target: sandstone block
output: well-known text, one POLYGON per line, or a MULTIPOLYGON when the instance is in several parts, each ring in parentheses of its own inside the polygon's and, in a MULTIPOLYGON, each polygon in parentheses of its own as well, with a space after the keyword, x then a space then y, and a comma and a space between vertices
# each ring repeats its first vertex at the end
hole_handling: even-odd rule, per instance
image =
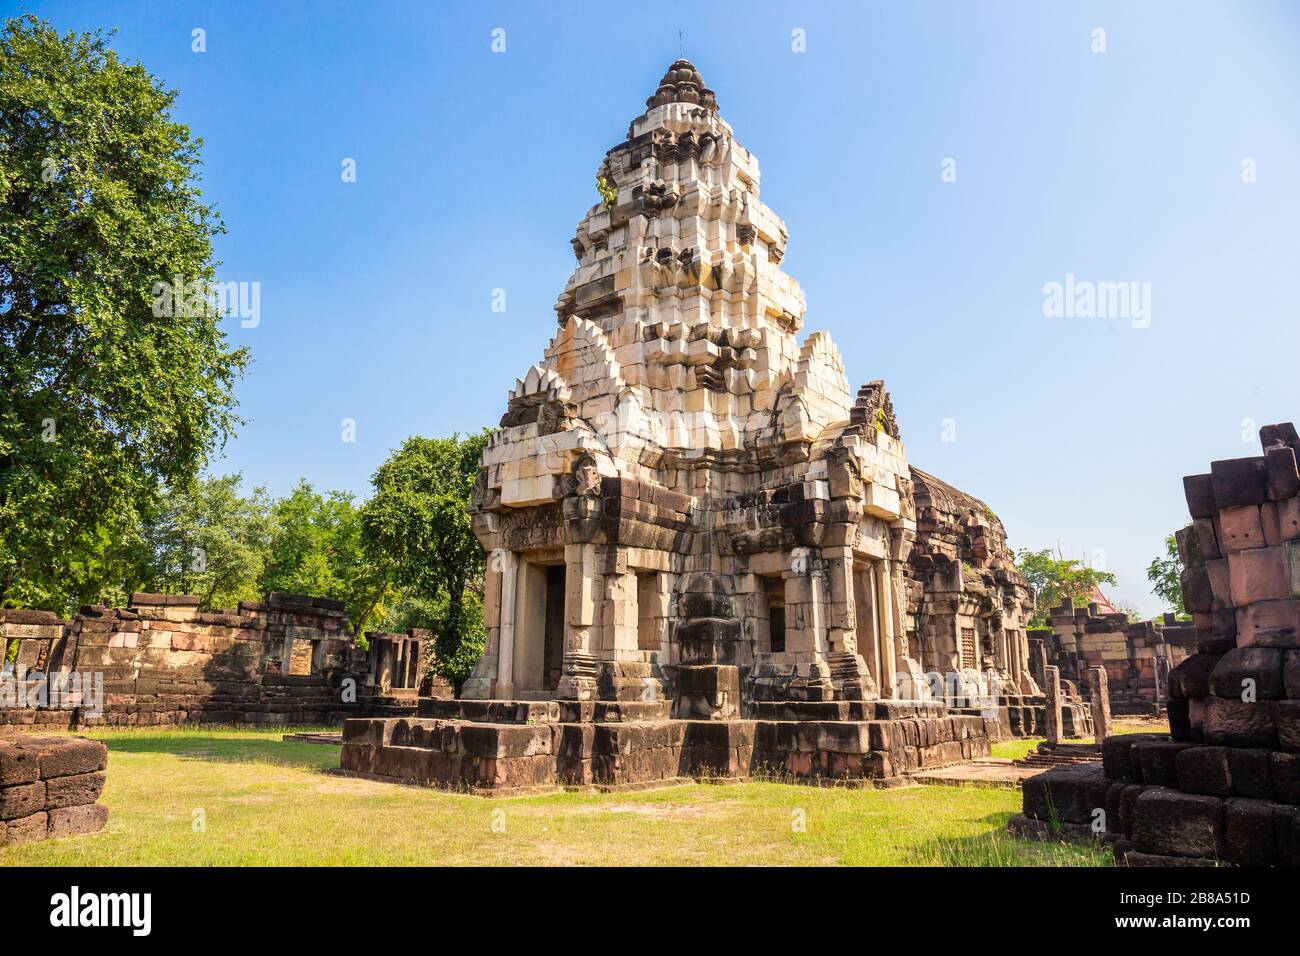
POLYGON ((1219 515, 1223 551, 1229 554, 1237 553, 1247 549, 1256 549, 1264 547, 1265 542, 1259 505, 1254 505, 1226 509, 1219 515))
POLYGON ((1169 695, 1175 698, 1200 698, 1210 696, 1210 675, 1220 659, 1220 655, 1200 653, 1188 657, 1171 670, 1169 680, 1169 695))
POLYGON ((1270 647, 1249 646, 1235 648, 1225 653, 1215 666, 1210 678, 1210 690, 1212 695, 1223 698, 1266 700, 1275 700, 1285 696, 1282 669, 1283 661, 1282 650, 1270 647))
POLYGON ((1300 497, 1277 502, 1276 508, 1277 512, 1280 538, 1285 541, 1300 539, 1300 497))
POLYGON ((48 838, 48 817, 46 812, 40 811, 21 818, 9 820, 0 825, 0 846, 12 846, 39 841, 48 838))
POLYGON ((69 776, 57 777, 45 782, 46 792, 46 809, 64 808, 94 803, 102 792, 106 777, 102 771, 69 776))
POLYGON ((1271 768, 1271 751, 1263 749, 1229 748, 1229 757, 1233 792, 1236 796, 1269 799, 1274 797, 1271 768))
POLYGON ((1205 709, 1203 721, 1203 735, 1206 743, 1240 747, 1268 747, 1276 744, 1276 734, 1268 702, 1249 703, 1217 697, 1205 698, 1205 709))
POLYGON ((1185 494, 1190 514, 1193 518, 1212 518, 1218 515, 1220 507, 1215 499, 1212 475, 1208 474, 1185 476, 1183 480, 1185 494))
POLYGON ((1236 610, 1237 626, 1237 644, 1242 645, 1253 645, 1275 647, 1300 647, 1300 618, 1295 601, 1288 599, 1256 602, 1236 610))
POLYGON ((1232 796, 1233 792, 1230 765, 1230 750, 1224 747, 1190 747, 1176 754, 1175 760, 1176 776, 1176 787, 1187 792, 1223 797, 1232 796))
POLYGON ((1053 769, 1027 779, 1022 783, 1025 814, 1041 821, 1086 824, 1093 822, 1095 811, 1106 809, 1106 792, 1109 786, 1101 767, 1094 765, 1053 769))
POLYGON ((1225 800, 1225 828, 1224 853, 1227 861, 1240 866, 1273 866, 1279 861, 1274 819, 1274 804, 1267 801, 1239 798, 1225 800))
POLYGON ((45 782, 38 781, 30 783, 0 788, 0 820, 11 821, 29 816, 45 809, 45 782))
POLYGON ((1279 802, 1294 805, 1300 804, 1300 754, 1296 754, 1274 751, 1270 757, 1270 771, 1275 799, 1279 802))
POLYGON ((1216 859, 1222 857, 1224 814, 1223 801, 1216 797, 1182 793, 1170 790, 1149 789, 1137 797, 1134 809, 1133 842, 1139 852, 1170 856, 1216 859))
POLYGON ((1133 752, 1141 764, 1141 779, 1144 784, 1173 787, 1178 787, 1178 779, 1176 769, 1176 759, 1178 754, 1193 744, 1169 740, 1160 741, 1143 741, 1134 745, 1133 752))
POLYGON ((47 780, 51 778, 88 773, 105 769, 107 762, 107 749, 105 744, 99 741, 82 738, 62 738, 57 745, 38 748, 40 772, 41 778, 47 780))
POLYGON ((1282 546, 1266 547, 1262 546, 1229 554, 1229 592, 1232 605, 1241 607, 1261 601, 1290 599, 1292 593, 1282 546))
POLYGON ((1272 714, 1277 733, 1278 745, 1284 750, 1295 752, 1300 752, 1300 700, 1278 700, 1272 704, 1272 714))
POLYGON ((37 753, 15 747, 10 743, 0 740, 0 787, 33 782, 39 778, 39 761, 37 753))
POLYGON ((1265 453, 1268 493, 1270 500, 1279 501, 1294 498, 1300 491, 1300 476, 1297 472, 1297 464, 1294 449, 1286 446, 1268 448, 1265 453))
POLYGON ((48 810, 48 835, 53 838, 100 832, 106 824, 109 810, 100 804, 86 804, 48 810))
POLYGON ((1211 463, 1212 484, 1215 501, 1221 510, 1250 505, 1259 505, 1268 500, 1267 466, 1264 456, 1249 457, 1216 461, 1211 463))

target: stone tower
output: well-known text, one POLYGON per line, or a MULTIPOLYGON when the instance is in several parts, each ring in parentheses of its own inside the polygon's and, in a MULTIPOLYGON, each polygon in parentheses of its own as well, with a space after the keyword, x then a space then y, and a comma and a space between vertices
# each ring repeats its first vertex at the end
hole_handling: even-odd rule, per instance
MULTIPOLYGON (((474 530, 489 555, 485 605, 487 649, 461 694, 470 698, 671 699, 675 716, 725 718, 761 700, 829 701, 922 696, 920 668, 907 646, 909 595, 908 559, 916 536, 910 472, 889 396, 880 380, 851 391, 838 351, 825 331, 797 340, 807 309, 799 284, 780 269, 789 233, 781 219, 760 200, 758 160, 738 142, 695 66, 680 59, 672 64, 622 142, 607 152, 596 173, 601 201, 586 212, 571 241, 577 264, 556 304, 558 329, 540 361, 518 379, 484 457, 473 501, 474 530)), ((999 662, 1018 668, 1026 655, 1016 650, 999 662)))

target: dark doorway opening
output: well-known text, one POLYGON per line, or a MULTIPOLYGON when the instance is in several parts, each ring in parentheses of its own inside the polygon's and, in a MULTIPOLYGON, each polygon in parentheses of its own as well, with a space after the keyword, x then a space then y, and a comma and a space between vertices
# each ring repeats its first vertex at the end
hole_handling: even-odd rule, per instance
POLYGON ((546 567, 546 604, 544 634, 543 678, 545 690, 553 691, 558 688, 562 671, 564 643, 565 593, 566 568, 563 564, 546 567))

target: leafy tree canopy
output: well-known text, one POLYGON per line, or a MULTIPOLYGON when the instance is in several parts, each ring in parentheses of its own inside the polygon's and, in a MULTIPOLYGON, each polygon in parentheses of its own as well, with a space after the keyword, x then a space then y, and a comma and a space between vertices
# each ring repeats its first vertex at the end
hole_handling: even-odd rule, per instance
POLYGON ((1093 589, 1102 584, 1117 584, 1115 574, 1088 567, 1078 560, 1054 557, 1050 549, 1035 551, 1023 549, 1017 553, 1017 568, 1028 580, 1035 593, 1035 613, 1029 625, 1033 627, 1050 627, 1047 615, 1050 609, 1060 605, 1064 597, 1070 597, 1077 606, 1085 606, 1090 599, 1093 589))
POLYGON ((473 585, 480 586, 486 558, 472 531, 468 506, 488 432, 463 437, 456 435, 446 438, 411 437, 374 473, 374 494, 362 509, 362 525, 368 550, 391 567, 395 583, 409 591, 411 598, 437 610, 435 619, 426 622, 434 630, 439 672, 458 686, 467 677, 474 658, 481 652, 482 622, 474 620, 466 605, 466 590, 473 585))
POLYGON ((119 61, 101 33, 59 35, 50 25, 30 15, 6 21, 0 40, 0 603, 47 603, 72 600, 96 578, 109 541, 122 541, 156 506, 161 487, 185 488, 237 424, 233 386, 248 362, 244 351, 228 348, 216 311, 208 306, 158 309, 158 283, 208 284, 214 277, 212 238, 224 230, 218 214, 203 202, 197 183, 201 141, 171 117, 176 95, 140 65, 119 61))
POLYGON ((140 576, 148 590, 199 595, 204 607, 230 608, 242 600, 260 600, 262 590, 261 581, 273 532, 272 503, 264 488, 256 488, 248 498, 239 494, 240 476, 202 479, 183 491, 165 494, 157 511, 143 525, 142 536, 148 558, 140 576))
POLYGON ((373 617, 383 614, 385 601, 393 598, 395 593, 388 579, 388 568, 384 562, 370 559, 363 547, 360 509, 354 505, 352 494, 335 491, 323 496, 303 479, 288 496, 276 501, 272 510, 274 528, 262 584, 264 590, 287 591, 337 599, 345 602, 354 632, 360 632, 373 617))

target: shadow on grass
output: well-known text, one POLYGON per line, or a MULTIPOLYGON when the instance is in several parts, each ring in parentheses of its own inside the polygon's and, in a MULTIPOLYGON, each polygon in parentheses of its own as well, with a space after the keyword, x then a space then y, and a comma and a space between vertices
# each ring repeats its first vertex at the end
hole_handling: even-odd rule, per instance
POLYGON ((220 763, 259 763, 316 770, 338 768, 341 748, 320 744, 287 742, 276 739, 211 736, 185 734, 159 735, 105 735, 99 738, 112 754, 170 755, 186 760, 220 763))

